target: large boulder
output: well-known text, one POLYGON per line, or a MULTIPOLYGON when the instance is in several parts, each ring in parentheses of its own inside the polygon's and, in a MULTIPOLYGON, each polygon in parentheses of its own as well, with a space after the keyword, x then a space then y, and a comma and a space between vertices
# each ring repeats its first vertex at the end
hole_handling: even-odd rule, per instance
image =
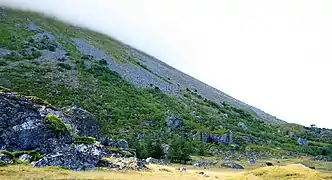
POLYGON ((101 159, 103 150, 101 145, 97 144, 99 143, 96 143, 92 144, 79 144, 72 146, 73 145, 68 145, 60 150, 56 150, 53 154, 49 154, 44 157, 36 162, 32 164, 37 167, 54 166, 62 166, 66 167, 70 169, 76 170, 91 169, 95 168, 98 163, 101 159))
POLYGON ((38 148, 42 145, 46 143, 50 138, 55 138, 60 139, 68 143, 71 141, 69 132, 65 133, 58 134, 54 132, 50 123, 44 118, 47 115, 40 113, 39 109, 44 108, 48 105, 43 103, 39 100, 33 99, 16 95, 16 94, 8 92, 0 92, 0 149, 4 149, 12 151, 29 150, 38 148))

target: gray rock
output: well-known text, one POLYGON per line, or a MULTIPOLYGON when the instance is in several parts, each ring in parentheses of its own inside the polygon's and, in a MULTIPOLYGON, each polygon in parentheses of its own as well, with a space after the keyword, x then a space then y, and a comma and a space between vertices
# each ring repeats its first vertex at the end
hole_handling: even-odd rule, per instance
POLYGON ((50 138, 57 137, 63 141, 70 142, 70 139, 67 138, 70 134, 63 133, 65 134, 58 135, 53 132, 51 127, 49 123, 43 118, 44 115, 39 113, 38 108, 42 107, 43 105, 35 103, 28 99, 24 97, 18 98, 15 94, 11 93, 0 93, 0 125, 1 129, 0 134, 0 147, 7 147, 7 150, 13 151, 28 150, 39 148, 42 145, 46 144, 50 138))
POLYGON ((5 164, 9 164, 10 162, 11 161, 9 157, 3 154, 0 154, 0 162, 4 162, 5 164))
POLYGON ((92 114, 81 108, 77 107, 73 106, 75 107, 72 107, 64 109, 65 114, 67 115, 70 120, 70 124, 72 124, 77 130, 78 135, 83 136, 87 136, 94 137, 98 139, 99 133, 98 135, 99 129, 99 124, 97 120, 92 114))
POLYGON ((20 158, 18 160, 25 162, 30 162, 32 158, 32 156, 27 154, 24 154, 18 157, 20 158))
POLYGON ((163 153, 167 155, 169 154, 170 150, 170 145, 166 144, 167 143, 162 143, 161 146, 163 150, 163 153))
POLYGON ((232 131, 229 131, 225 134, 213 134, 211 133, 197 132, 192 139, 201 141, 205 143, 212 143, 226 145, 231 145, 233 142, 233 138, 232 131))
POLYGON ((244 169, 244 167, 236 163, 229 161, 225 162, 224 162, 220 165, 227 167, 235 169, 244 169))
POLYGON ((94 169, 100 160, 102 156, 102 147, 96 143, 95 144, 85 145, 87 144, 83 144, 73 145, 75 146, 68 145, 64 147, 62 147, 60 151, 54 151, 54 153, 53 154, 49 154, 44 157, 33 164, 35 167, 56 166, 63 166, 73 170, 94 169))
POLYGON ((248 163, 249 162, 251 164, 255 164, 255 160, 253 159, 249 159, 248 163))
POLYGON ((305 146, 303 145, 308 145, 308 143, 307 139, 300 138, 299 137, 297 141, 298 145, 305 146))
POLYGON ((31 23, 27 25, 26 29, 30 31, 38 31, 39 27, 38 29, 37 25, 33 24, 35 23, 31 23))
POLYGON ((137 139, 140 140, 144 140, 145 136, 144 134, 140 134, 140 132, 137 136, 137 139))
POLYGON ((244 130, 247 130, 248 128, 245 123, 241 122, 239 122, 238 125, 240 127, 244 130))
POLYGON ((128 142, 126 140, 122 139, 118 141, 117 144, 118 147, 124 149, 128 149, 129 147, 128 142))

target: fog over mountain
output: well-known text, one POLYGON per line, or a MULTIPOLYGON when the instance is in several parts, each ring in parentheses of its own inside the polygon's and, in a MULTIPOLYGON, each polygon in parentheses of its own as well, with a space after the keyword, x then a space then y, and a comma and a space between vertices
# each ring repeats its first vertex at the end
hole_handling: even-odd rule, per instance
POLYGON ((332 74, 331 68, 332 30, 332 2, 327 0, 263 1, 259 0, 249 1, 242 0, 228 1, 213 0, 205 1, 182 0, 181 2, 173 0, 166 1, 140 0, 79 0, 0 0, 0 4, 8 6, 42 12, 67 22, 102 32, 152 55, 182 71, 213 86, 234 97, 289 122, 295 122, 305 125, 316 124, 320 127, 327 127, 332 128, 332 123, 329 119, 332 99, 332 87, 330 81, 332 74))

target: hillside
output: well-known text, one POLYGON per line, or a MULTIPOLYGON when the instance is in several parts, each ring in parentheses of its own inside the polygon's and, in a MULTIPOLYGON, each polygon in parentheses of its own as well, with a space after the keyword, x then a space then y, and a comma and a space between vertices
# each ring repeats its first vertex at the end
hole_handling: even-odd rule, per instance
MULTIPOLYGON (((326 160, 331 160, 332 152, 332 130, 286 123, 254 107, 250 106, 223 93, 218 90, 191 77, 142 52, 102 34, 63 23, 52 18, 48 18, 36 13, 19 11, 6 8, 0 8, 0 86, 10 89, 5 91, 15 92, 23 96, 34 96, 44 100, 65 114, 68 107, 78 107, 89 113, 97 121, 96 128, 79 136, 91 136, 101 141, 111 139, 116 141, 124 139, 137 157, 143 159, 151 156, 155 158, 166 158, 173 162, 185 162, 190 161, 190 155, 211 156, 222 156, 225 160, 234 159, 256 160, 268 157, 319 156, 315 159, 326 160)), ((0 134, 0 149, 13 150, 32 150, 24 146, 15 147, 6 140, 7 133, 0 134)), ((85 122, 85 117, 73 119, 78 130, 85 122)), ((4 99, 8 99, 7 95, 2 95, 3 107, 7 107, 4 99)), ((14 127, 0 126, 0 130, 7 130, 14 127)), ((6 117, 10 115, 10 111, 1 111, 6 117)), ((0 122, 5 121, 4 117, 0 117, 0 122)))

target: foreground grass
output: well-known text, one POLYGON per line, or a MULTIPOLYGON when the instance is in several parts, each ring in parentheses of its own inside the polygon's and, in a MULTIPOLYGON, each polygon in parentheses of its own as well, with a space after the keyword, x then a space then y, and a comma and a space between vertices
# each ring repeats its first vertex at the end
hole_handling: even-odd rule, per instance
POLYGON ((34 168, 30 166, 24 165, 15 165, 11 166, 5 167, 0 167, 0 179, 3 180, 21 180, 54 179, 92 179, 97 180, 101 179, 114 180, 132 180, 130 179, 139 180, 191 180, 212 179, 210 180, 219 179, 225 179, 234 175, 234 171, 230 170, 222 170, 214 172, 210 171, 204 171, 211 177, 205 177, 196 173, 200 171, 200 170, 189 169, 187 172, 179 172, 173 167, 158 166, 154 165, 149 166, 150 170, 148 171, 136 172, 138 171, 108 171, 104 170, 86 171, 71 171, 58 168, 54 167, 40 168, 34 168))
POLYGON ((0 180, 13 180, 11 179, 19 180, 56 179, 90 179, 97 180, 101 179, 118 180, 132 180, 130 179, 139 180, 199 180, 203 179, 208 180, 213 180, 217 179, 226 180, 272 180, 276 179, 287 180, 301 180, 306 179, 311 180, 332 179, 332 175, 309 169, 300 165, 294 165, 280 166, 257 168, 259 169, 243 172, 243 171, 228 169, 215 169, 203 170, 190 168, 185 172, 180 172, 175 169, 175 167, 167 166, 150 165, 149 170, 140 172, 134 171, 109 171, 105 170, 83 171, 70 171, 55 167, 39 168, 34 168, 28 165, 12 165, 14 166, 0 167, 0 180), (210 177, 205 177, 197 172, 203 171, 210 177))

